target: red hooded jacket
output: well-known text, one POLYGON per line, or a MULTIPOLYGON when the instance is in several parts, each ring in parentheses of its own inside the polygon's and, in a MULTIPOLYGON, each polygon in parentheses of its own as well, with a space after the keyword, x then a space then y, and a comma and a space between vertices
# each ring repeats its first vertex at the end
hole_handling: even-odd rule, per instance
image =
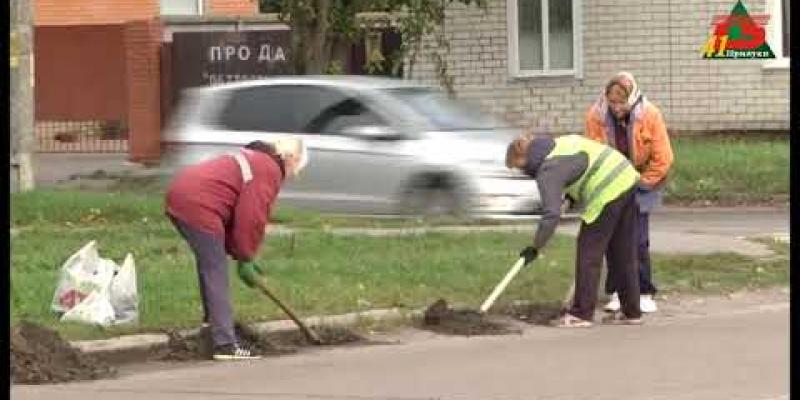
POLYGON ((283 163, 278 157, 243 148, 243 152, 252 172, 252 179, 245 184, 241 167, 232 155, 224 155, 180 170, 169 185, 166 196, 166 213, 171 216, 196 229, 213 234, 224 240, 227 253, 239 261, 250 261, 255 255, 263 239, 271 210, 279 191, 285 175, 283 163))

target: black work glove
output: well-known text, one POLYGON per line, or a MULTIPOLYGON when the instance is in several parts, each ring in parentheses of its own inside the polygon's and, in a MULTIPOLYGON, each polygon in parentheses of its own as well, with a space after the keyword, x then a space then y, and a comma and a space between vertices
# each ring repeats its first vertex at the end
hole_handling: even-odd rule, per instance
POLYGON ((525 247, 520 253, 519 256, 520 258, 524 258, 524 265, 526 265, 537 258, 538 254, 538 250, 531 246, 527 246, 529 247, 525 247))

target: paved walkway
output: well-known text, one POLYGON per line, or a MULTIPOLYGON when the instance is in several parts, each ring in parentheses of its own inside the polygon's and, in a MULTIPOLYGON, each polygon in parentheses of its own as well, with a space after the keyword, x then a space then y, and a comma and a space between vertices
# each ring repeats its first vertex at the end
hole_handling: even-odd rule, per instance
MULTIPOLYGON (((651 216, 651 248, 653 252, 676 254, 708 254, 720 252, 732 252, 750 256, 764 257, 774 255, 767 245, 753 241, 752 238, 787 239, 789 232, 789 209, 750 207, 746 208, 714 209, 676 209, 664 208, 651 216)), ((523 224, 484 226, 460 226, 397 228, 332 228, 331 233, 346 235, 390 236, 397 235, 416 235, 431 232, 475 232, 479 231, 516 232, 533 236, 536 222, 532 220, 528 225, 523 224)), ((579 222, 573 219, 562 221, 557 232, 574 236, 578 233, 579 222)), ((289 234, 295 230, 279 226, 270 226, 268 234, 289 234)))
POLYGON ((127 153, 88 154, 72 153, 35 153, 33 159, 36 185, 41 186, 50 186, 63 181, 68 181, 72 175, 88 175, 100 170, 110 173, 117 173, 137 171, 144 169, 141 165, 129 162, 127 153))

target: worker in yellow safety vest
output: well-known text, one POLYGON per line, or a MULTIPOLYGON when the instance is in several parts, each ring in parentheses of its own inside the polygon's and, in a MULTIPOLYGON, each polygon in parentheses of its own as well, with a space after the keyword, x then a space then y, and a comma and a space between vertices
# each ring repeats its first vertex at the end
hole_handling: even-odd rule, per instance
POLYGON ((627 324, 640 324, 639 292, 637 247, 630 244, 631 238, 636 237, 636 216, 635 187, 640 175, 623 155, 611 147, 578 135, 566 135, 555 138, 522 136, 510 142, 506 155, 506 167, 519 169, 536 181, 544 211, 532 243, 520 253, 527 263, 536 258, 554 232, 560 218, 562 200, 565 194, 582 209, 580 216, 582 221, 577 240, 577 253, 574 296, 569 311, 553 323, 560 327, 592 327, 599 283, 604 254, 613 260, 609 274, 613 274, 617 283, 622 311, 612 322, 627 324))

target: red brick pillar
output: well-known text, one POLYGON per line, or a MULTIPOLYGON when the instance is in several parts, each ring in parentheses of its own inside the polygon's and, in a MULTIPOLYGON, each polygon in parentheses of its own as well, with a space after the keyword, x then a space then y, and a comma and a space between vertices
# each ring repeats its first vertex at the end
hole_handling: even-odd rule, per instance
POLYGON ((160 155, 161 124, 160 89, 160 67, 159 58, 160 52, 161 30, 160 21, 156 19, 131 21, 126 23, 124 37, 126 64, 126 81, 128 101, 128 108, 127 113, 129 133, 129 160, 136 162, 150 162, 157 161, 160 155))

